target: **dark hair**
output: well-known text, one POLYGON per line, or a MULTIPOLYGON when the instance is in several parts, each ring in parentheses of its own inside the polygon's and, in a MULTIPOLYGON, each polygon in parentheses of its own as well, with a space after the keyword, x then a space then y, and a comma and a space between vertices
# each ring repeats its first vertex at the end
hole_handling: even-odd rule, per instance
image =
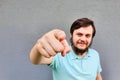
POLYGON ((92 26, 93 30, 93 31, 92 37, 94 37, 96 33, 96 28, 95 30, 94 22, 91 20, 87 18, 80 18, 82 19, 78 19, 74 22, 73 23, 71 26, 70 31, 71 34, 73 34, 74 30, 82 27, 86 27, 90 25, 92 26))

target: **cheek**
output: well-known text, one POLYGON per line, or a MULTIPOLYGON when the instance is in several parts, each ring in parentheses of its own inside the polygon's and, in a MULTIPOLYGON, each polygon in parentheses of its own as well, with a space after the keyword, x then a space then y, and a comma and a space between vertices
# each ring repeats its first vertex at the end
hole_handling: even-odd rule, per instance
POLYGON ((88 44, 91 44, 92 40, 93 39, 89 39, 88 42, 88 44))
POLYGON ((78 41, 79 43, 79 38, 75 37, 73 38, 72 39, 73 43, 76 44, 77 44, 78 41))
POLYGON ((72 37, 70 37, 70 40, 73 45, 74 42, 74 38, 72 37))

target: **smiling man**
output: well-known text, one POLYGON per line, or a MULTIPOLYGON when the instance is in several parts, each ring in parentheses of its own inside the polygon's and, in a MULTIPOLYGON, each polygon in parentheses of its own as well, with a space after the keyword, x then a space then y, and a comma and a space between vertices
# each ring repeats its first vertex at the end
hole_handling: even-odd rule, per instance
POLYGON ((69 47, 67 40, 66 42, 66 35, 64 31, 57 29, 55 29, 47 33, 40 38, 31 50, 30 55, 30 59, 33 64, 46 64, 51 67, 51 68, 53 72, 53 79, 56 80, 102 80, 101 72, 102 70, 100 63, 99 55, 97 51, 91 48, 90 47, 92 43, 94 37, 96 33, 96 30, 93 21, 87 18, 80 18, 82 19, 78 19, 74 22, 73 23, 70 29, 70 39, 71 43, 69 47))

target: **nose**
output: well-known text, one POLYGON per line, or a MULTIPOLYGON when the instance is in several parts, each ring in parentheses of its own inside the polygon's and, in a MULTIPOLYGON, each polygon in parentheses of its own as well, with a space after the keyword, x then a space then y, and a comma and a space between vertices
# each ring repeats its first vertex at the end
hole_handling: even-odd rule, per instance
POLYGON ((83 35, 80 39, 82 40, 80 41, 86 41, 86 37, 84 36, 83 35))

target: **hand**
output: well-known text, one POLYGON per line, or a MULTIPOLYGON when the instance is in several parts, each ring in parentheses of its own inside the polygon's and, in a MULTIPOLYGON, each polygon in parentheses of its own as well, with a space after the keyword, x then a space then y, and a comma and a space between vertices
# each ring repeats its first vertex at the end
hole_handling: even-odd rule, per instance
POLYGON ((70 50, 68 43, 65 38, 66 38, 66 35, 64 31, 58 29, 54 29, 56 30, 53 30, 47 33, 40 38, 37 42, 37 49, 41 55, 42 55, 49 58, 49 57, 54 56, 59 52, 61 52, 62 57, 63 56, 67 55, 65 54, 68 53, 70 50))

